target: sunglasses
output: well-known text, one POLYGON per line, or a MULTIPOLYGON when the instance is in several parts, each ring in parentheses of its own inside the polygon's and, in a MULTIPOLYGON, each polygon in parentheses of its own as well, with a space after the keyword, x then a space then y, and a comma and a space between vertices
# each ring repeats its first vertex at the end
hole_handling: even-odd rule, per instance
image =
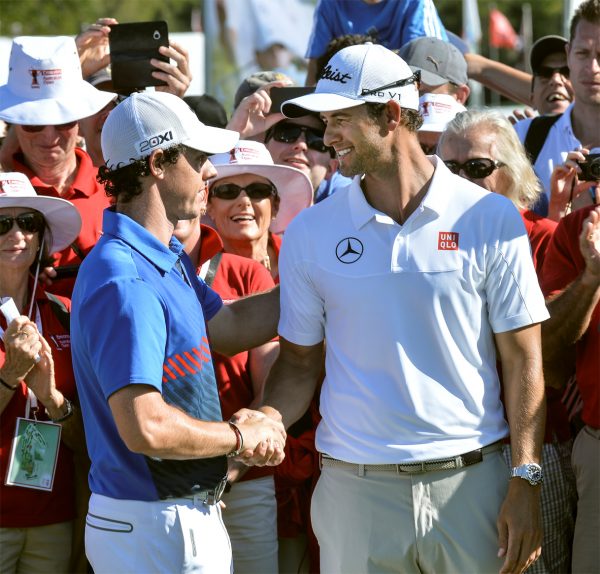
MULTIPOLYGON (((37 133, 42 131, 49 126, 43 125, 21 125, 21 127, 25 132, 32 133, 37 133)), ((77 121, 52 126, 59 131, 67 131, 71 129, 77 125, 77 121)))
POLYGON ((0 216, 0 235, 7 234, 12 229, 15 222, 20 229, 29 233, 40 232, 45 228, 45 220, 42 214, 30 212, 31 213, 25 213, 14 217, 10 216, 0 216))
POLYGON ((569 78, 570 71, 568 66, 556 67, 550 67, 542 66, 536 71, 535 75, 542 78, 547 79, 551 79, 555 73, 559 73, 563 78, 569 78))
POLYGON ((243 189, 251 200, 262 200, 277 195, 277 190, 273 184, 256 182, 243 187, 236 184, 230 183, 213 186, 210 191, 211 196, 226 200, 233 200, 237 198, 243 189))
POLYGON ((290 123, 284 123, 280 122, 273 127, 270 136, 276 141, 282 143, 295 143, 303 133, 306 140, 307 147, 312 150, 323 153, 331 151, 329 147, 325 145, 323 139, 324 131, 319 129, 290 123))
POLYGON ((451 172, 459 176, 462 170, 468 178, 475 179, 482 179, 488 176, 498 168, 503 167, 505 164, 501 162, 487 158, 474 158, 462 163, 458 163, 457 161, 449 160, 444 162, 451 172))

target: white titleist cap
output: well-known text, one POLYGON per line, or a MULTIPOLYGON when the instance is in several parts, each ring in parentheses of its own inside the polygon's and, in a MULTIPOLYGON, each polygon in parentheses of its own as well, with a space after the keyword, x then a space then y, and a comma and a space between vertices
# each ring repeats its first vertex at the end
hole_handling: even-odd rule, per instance
POLYGON ((424 132, 433 132, 440 133, 444 131, 448 123, 453 120, 458 113, 466 111, 465 107, 457 101, 454 97, 447 94, 437 94, 427 93, 420 97, 420 111, 424 121, 419 131, 424 132))
POLYGON ((329 112, 358 106, 367 102, 385 103, 392 99, 398 102, 402 107, 415 110, 419 109, 418 77, 400 57, 383 46, 366 43, 359 45, 351 46, 341 50, 332 57, 323 71, 318 82, 314 93, 289 100, 283 103, 280 111, 288 117, 299 117, 307 114, 306 110, 314 112, 329 112))
POLYGON ((157 149, 166 149, 179 144, 211 154, 229 151, 239 139, 238 132, 207 126, 202 123, 188 105, 180 98, 174 95, 162 92, 145 92, 133 94, 122 102, 111 111, 103 127, 101 137, 102 151, 107 167, 113 171, 147 156, 157 149))

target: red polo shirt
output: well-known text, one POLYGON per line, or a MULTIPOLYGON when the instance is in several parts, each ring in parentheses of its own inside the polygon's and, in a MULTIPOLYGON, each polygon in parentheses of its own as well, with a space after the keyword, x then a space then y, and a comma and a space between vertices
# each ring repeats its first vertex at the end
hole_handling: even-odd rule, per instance
MULTIPOLYGON (((542 290, 546 296, 550 297, 560 292, 581 275, 585 267, 585 262, 579 247, 579 238, 584 220, 595 206, 589 206, 575 211, 561 219, 557 226, 547 251, 542 274, 542 290)), ((600 305, 599 303, 593 311, 588 328, 581 339, 576 343, 576 380, 583 401, 582 420, 591 427, 600 429, 600 305)))
MULTIPOLYGON (((76 176, 70 188, 61 196, 55 188, 44 183, 24 164, 24 156, 20 153, 13 155, 14 170, 24 173, 30 180, 39 195, 62 198, 72 202, 78 210, 82 218, 82 227, 76 243, 80 251, 86 255, 96 243, 101 234, 103 210, 110 205, 110 198, 105 194, 104 187, 96 181, 97 170, 88 154, 80 148, 74 148, 78 164, 76 176)), ((72 248, 67 248, 55 256, 55 266, 81 264, 81 258, 72 248)), ((53 282, 50 292, 70 297, 74 283, 74 277, 53 282)))

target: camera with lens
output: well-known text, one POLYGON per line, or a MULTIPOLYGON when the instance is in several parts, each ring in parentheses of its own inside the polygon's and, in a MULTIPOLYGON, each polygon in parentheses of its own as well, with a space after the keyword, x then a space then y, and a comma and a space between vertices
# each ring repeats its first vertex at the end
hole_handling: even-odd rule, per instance
POLYGON ((577 178, 581 181, 600 181, 600 153, 595 153, 587 155, 587 160, 584 162, 577 162, 580 168, 581 168, 581 172, 577 178))

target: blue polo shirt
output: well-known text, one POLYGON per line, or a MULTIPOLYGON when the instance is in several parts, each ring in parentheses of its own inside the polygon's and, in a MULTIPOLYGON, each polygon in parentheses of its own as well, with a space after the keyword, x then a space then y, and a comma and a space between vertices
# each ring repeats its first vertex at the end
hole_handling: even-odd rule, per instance
POLYGON ((221 298, 195 275, 189 259, 176 239, 167 247, 131 218, 109 209, 104 212, 102 237, 81 265, 72 298, 71 337, 74 370, 82 411, 89 454, 92 462, 89 481, 92 492, 114 498, 147 501, 187 495, 215 486, 226 474, 226 457, 185 460, 155 459, 130 451, 120 437, 108 403, 109 397, 124 386, 134 384, 150 385, 160 392, 166 402, 182 410, 194 418, 206 421, 221 421, 222 417, 205 323, 221 309, 221 298), (183 264, 185 278, 177 261, 183 264))

